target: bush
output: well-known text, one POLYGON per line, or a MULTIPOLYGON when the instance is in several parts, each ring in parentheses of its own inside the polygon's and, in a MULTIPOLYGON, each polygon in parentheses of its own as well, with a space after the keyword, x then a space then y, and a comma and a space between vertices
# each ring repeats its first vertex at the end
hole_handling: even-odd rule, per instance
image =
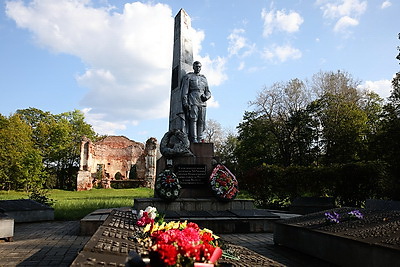
POLYGON ((33 188, 30 193, 29 195, 29 199, 33 200, 39 203, 49 206, 53 206, 55 202, 55 201, 47 196, 48 192, 46 190, 42 189, 33 188))
POLYGON ((367 198, 384 197, 388 187, 387 176, 387 165, 378 161, 373 161, 320 167, 290 166, 286 168, 274 165, 264 165, 253 169, 246 174, 241 181, 241 187, 249 191, 255 199, 258 206, 268 208, 286 208, 295 198, 304 196, 313 197, 320 197, 333 196, 339 206, 354 206, 361 207, 367 198))

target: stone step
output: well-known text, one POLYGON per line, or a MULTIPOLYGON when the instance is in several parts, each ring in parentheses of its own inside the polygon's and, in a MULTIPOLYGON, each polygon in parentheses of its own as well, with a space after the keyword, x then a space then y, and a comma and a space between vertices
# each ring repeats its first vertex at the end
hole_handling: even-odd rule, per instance
POLYGON ((279 215, 272 213, 267 210, 257 209, 248 210, 234 209, 236 210, 214 211, 167 211, 165 214, 165 220, 168 221, 176 220, 185 221, 185 220, 196 223, 202 228, 207 228, 218 234, 239 233, 273 232, 275 221, 280 219, 279 215))
MULTIPOLYGON (((165 212, 165 221, 188 221, 196 223, 202 228, 207 228, 218 234, 237 233, 247 233, 270 232, 274 232, 274 225, 277 220, 296 215, 284 214, 261 209, 244 210, 238 209, 232 209, 234 210, 217 211, 213 210, 207 211, 174 211, 170 210, 165 212)), ((80 235, 93 235, 96 231, 104 222, 113 209, 101 209, 93 212, 84 217, 80 222, 80 235)), ((128 211, 133 212, 129 207, 116 209, 122 211, 128 211)), ((138 210, 132 210, 135 214, 138 210)))
POLYGON ((97 230, 104 222, 113 210, 125 211, 129 211, 133 210, 129 207, 123 207, 121 208, 99 209, 87 215, 82 219, 80 221, 80 230, 79 234, 83 236, 90 236, 94 234, 97 230))
POLYGON ((231 201, 223 202, 225 201, 220 201, 215 198, 181 198, 174 200, 176 201, 168 202, 159 198, 140 198, 134 200, 133 210, 145 210, 149 206, 156 207, 158 212, 171 211, 214 211, 237 210, 252 210, 255 208, 253 200, 237 199, 231 201))

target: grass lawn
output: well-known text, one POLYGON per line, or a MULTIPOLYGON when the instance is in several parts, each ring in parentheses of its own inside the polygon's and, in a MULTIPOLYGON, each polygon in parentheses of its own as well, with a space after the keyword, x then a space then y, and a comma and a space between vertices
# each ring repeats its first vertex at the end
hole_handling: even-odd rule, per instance
MULTIPOLYGON (((49 190, 47 196, 56 202, 53 206, 56 220, 78 220, 95 210, 104 208, 133 207, 133 198, 144 198, 153 196, 153 190, 146 188, 135 188, 131 189, 93 189, 89 191, 81 191, 49 190)), ((0 191, 0 200, 25 199, 29 198, 27 193, 16 191, 0 191)))
MULTIPOLYGON (((80 220, 88 214, 98 209, 108 208, 129 207, 133 207, 133 198, 142 198, 153 197, 154 191, 148 188, 133 188, 131 189, 94 189, 87 191, 69 191, 53 189, 54 190, 48 190, 47 196, 55 201, 53 206, 56 220, 80 220)), ((29 198, 29 193, 18 191, 0 191, 0 200, 25 199, 29 198)), ((238 195, 237 199, 251 199, 251 197, 245 190, 238 195)))

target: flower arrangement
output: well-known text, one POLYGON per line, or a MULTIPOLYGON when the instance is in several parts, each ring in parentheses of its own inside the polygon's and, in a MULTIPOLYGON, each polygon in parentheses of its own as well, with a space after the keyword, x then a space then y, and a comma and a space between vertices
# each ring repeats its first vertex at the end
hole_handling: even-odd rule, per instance
POLYGON ((356 220, 360 220, 364 218, 364 215, 358 210, 355 210, 348 212, 348 214, 350 218, 351 219, 356 220))
MULTIPOLYGON (((339 214, 335 212, 325 212, 325 218, 326 222, 331 224, 336 223, 340 223, 341 217, 340 219, 340 214, 339 214)), ((347 213, 348 216, 347 221, 348 219, 353 220, 360 220, 364 218, 364 215, 358 210, 354 210, 347 213)), ((344 220, 346 220, 345 218, 344 220)))
POLYGON ((142 240, 142 244, 148 244, 148 248, 151 260, 151 266, 213 266, 222 255, 222 251, 218 246, 217 237, 212 231, 205 228, 201 230, 197 224, 189 222, 177 222, 173 221, 168 223, 161 221, 156 222, 159 215, 156 208, 150 206, 139 212, 137 224, 143 227, 144 240, 142 240))
POLYGON ((152 262, 152 266, 201 266, 197 263, 211 264, 211 266, 215 263, 222 254, 222 250, 217 245, 217 241, 218 237, 213 234, 211 230, 205 229, 200 229, 197 224, 185 221, 186 222, 173 222, 164 223, 147 224, 143 231, 148 234, 149 238, 151 241, 150 253, 152 262))
POLYGON ((155 190, 159 197, 165 200, 170 201, 174 200, 179 197, 181 187, 178 179, 176 175, 170 169, 166 169, 158 175, 158 176, 155 183, 155 190))
POLYGON ((226 200, 233 200, 239 192, 238 187, 238 182, 236 178, 224 165, 218 164, 213 170, 209 180, 211 188, 214 193, 219 199, 226 200))
POLYGON ((334 223, 339 223, 340 221, 340 215, 338 213, 334 212, 330 213, 331 212, 327 212, 323 215, 325 215, 325 220, 329 223, 333 224, 334 223))
POLYGON ((137 223, 138 226, 145 226, 145 225, 154 223, 156 218, 158 217, 158 213, 156 208, 154 207, 148 206, 144 211, 142 210, 139 211, 137 223))

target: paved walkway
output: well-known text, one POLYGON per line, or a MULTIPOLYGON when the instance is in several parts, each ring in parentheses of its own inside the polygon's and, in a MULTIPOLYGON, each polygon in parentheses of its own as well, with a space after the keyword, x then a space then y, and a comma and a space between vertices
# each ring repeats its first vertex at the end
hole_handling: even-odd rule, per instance
MULTIPOLYGON (((53 221, 49 222, 27 223, 15 224, 14 235, 14 242, 0 242, 0 266, 54 266, 61 267, 70 265, 83 247, 90 238, 89 236, 79 236, 79 221, 53 221)), ((259 234, 225 234, 220 236, 225 240, 234 244, 246 247, 254 251, 286 266, 330 266, 326 263, 285 248, 274 246, 273 241, 273 234, 269 233, 261 233, 259 234)))
POLYGON ((27 223, 16 223, 14 227, 14 241, 0 243, 0 266, 69 266, 86 243, 90 237, 86 236, 78 236, 79 230, 79 221, 53 221, 49 222, 27 223))

